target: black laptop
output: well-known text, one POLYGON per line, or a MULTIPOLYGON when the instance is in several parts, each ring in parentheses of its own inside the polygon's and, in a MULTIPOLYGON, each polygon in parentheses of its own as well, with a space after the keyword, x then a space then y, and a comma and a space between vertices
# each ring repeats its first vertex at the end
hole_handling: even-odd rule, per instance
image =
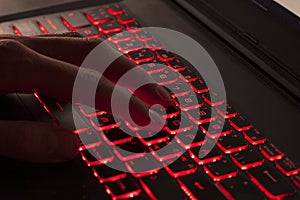
POLYGON ((167 125, 159 134, 140 137, 141 133, 128 125, 132 134, 128 135, 119 128, 123 122, 117 123, 111 115, 101 111, 94 112, 90 107, 79 104, 73 105, 38 94, 10 94, 0 96, 1 119, 41 121, 61 125, 71 130, 90 144, 80 147, 80 153, 74 161, 61 164, 29 164, 4 158, 0 158, 0 199, 80 199, 84 200, 115 199, 175 199, 182 200, 193 199, 230 200, 283 199, 300 200, 300 167, 299 163, 300 119, 300 58, 300 6, 293 1, 251 0, 177 0, 171 1, 153 0, 95 1, 49 0, 45 1, 21 0, 10 1, 0 0, 0 34, 37 35, 75 31, 80 33, 84 37, 110 39, 110 44, 120 50, 126 49, 126 54, 134 62, 140 64, 161 85, 178 89, 171 92, 175 103, 180 99, 188 99, 184 105, 175 104, 165 110, 167 125), (186 34, 201 44, 211 56, 221 72, 227 95, 226 113, 219 109, 225 100, 210 97, 211 88, 208 87, 200 74, 194 73, 194 67, 183 58, 165 50, 158 40, 142 28, 147 26, 169 28, 186 34), (213 138, 215 133, 220 135, 215 147, 204 157, 200 156, 199 152, 207 137, 213 138), (172 141, 174 148, 173 152, 161 153, 158 150, 172 141), (148 169, 143 172, 138 171, 139 164, 151 162, 148 169), (134 157, 118 151, 118 147, 136 153, 134 157), (109 167, 108 163, 116 163, 125 169, 120 170, 109 167), (183 116, 189 120, 179 130, 178 125, 183 116), (189 132, 197 129, 197 133, 191 141, 189 132), (189 89, 179 87, 183 82, 189 85, 189 89), (189 100, 193 93, 198 101, 189 100), (219 126, 221 119, 225 120, 223 127, 219 126), (145 55, 144 43, 149 47, 145 55), (162 163, 164 168, 154 167, 156 162, 159 167, 162 163), (214 129, 207 129, 211 123, 214 129), (126 30, 130 34, 121 34, 126 30), (78 123, 74 126, 74 117, 78 123), (174 162, 167 161, 175 158, 174 162), (76 111, 72 114, 73 107, 76 111))

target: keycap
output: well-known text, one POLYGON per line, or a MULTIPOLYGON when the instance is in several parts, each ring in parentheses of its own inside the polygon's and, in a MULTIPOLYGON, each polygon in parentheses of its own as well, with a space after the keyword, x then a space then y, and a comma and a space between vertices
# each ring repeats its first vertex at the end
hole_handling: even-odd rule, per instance
POLYGON ((101 133, 103 136, 104 140, 107 144, 112 146, 122 144, 128 142, 130 142, 133 138, 133 136, 125 132, 119 128, 114 128, 112 129, 103 131, 103 133, 101 133))
POLYGON ((130 23, 134 21, 134 18, 133 18, 129 15, 126 13, 122 13, 124 14, 117 15, 117 19, 120 23, 125 24, 130 23))
POLYGON ((111 182, 116 181, 120 179, 125 178, 127 174, 125 172, 126 170, 125 165, 123 162, 116 158, 115 157, 111 163, 110 161, 111 166, 117 166, 118 169, 112 168, 107 165, 108 164, 103 164, 95 166, 92 168, 94 173, 94 175, 99 181, 101 183, 111 182), (122 169, 124 170, 121 170, 122 169))
POLYGON ((153 60, 149 63, 143 63, 139 66, 142 67, 146 72, 147 70, 147 73, 151 75, 152 74, 164 71, 166 69, 166 65, 160 62, 155 59, 153 60))
POLYGON ((144 44, 141 42, 137 40, 133 39, 133 40, 121 42, 118 43, 119 50, 123 52, 124 53, 128 53, 132 51, 136 51, 140 50, 144 48, 144 44))
POLYGON ((202 147, 191 148, 188 152, 192 159, 199 165, 204 165, 213 162, 215 162, 222 159, 223 157, 222 153, 221 152, 216 146, 212 149, 209 151, 204 145, 203 149, 202 147))
POLYGON ((291 178, 291 179, 295 186, 299 189, 300 189, 300 175, 299 174, 294 176, 291 178))
POLYGON ((282 158, 282 159, 275 162, 275 165, 279 171, 283 173, 286 176, 292 176, 298 174, 300 171, 300 169, 297 164, 294 163, 296 162, 294 162, 289 158, 285 156, 285 157, 282 158))
POLYGON ((268 142, 264 144, 259 147, 260 152, 261 152, 264 157, 271 161, 279 160, 283 158, 284 154, 281 150, 272 143, 270 142, 268 142))
POLYGON ((146 47, 150 49, 151 51, 155 51, 163 48, 163 47, 156 39, 153 39, 145 41, 146 45, 146 47))
POLYGON ((202 96, 204 100, 208 105, 213 106, 218 106, 224 103, 224 99, 218 95, 218 94, 214 92, 209 92, 211 93, 204 93, 202 96))
POLYGON ((109 40, 112 42, 116 43, 121 42, 132 40, 134 37, 135 36, 131 33, 127 31, 125 32, 121 31, 123 32, 111 32, 107 34, 109 36, 109 40))
POLYGON ((181 177, 177 180, 180 186, 184 192, 188 195, 190 199, 197 199, 218 200, 225 200, 226 198, 208 178, 204 173, 204 172, 199 170, 196 173, 181 177))
POLYGON ((40 35, 44 33, 40 30, 40 29, 37 24, 31 21, 21 21, 23 22, 18 22, 14 24, 14 29, 17 34, 25 36, 40 35))
POLYGON ((120 122, 117 122, 115 121, 113 116, 107 114, 103 114, 103 115, 96 116, 91 118, 90 121, 93 126, 96 130, 106 130, 116 128, 120 126, 120 122))
POLYGON ((169 139, 170 141, 169 133, 167 131, 163 130, 157 133, 153 133, 152 131, 137 131, 137 133, 136 133, 141 142, 146 146, 150 146, 156 144, 168 141, 169 139))
POLYGON ((167 62, 167 63, 170 68, 174 71, 176 72, 186 69, 186 65, 180 60, 178 59, 174 59, 167 62))
POLYGON ((244 137, 250 144, 255 145, 259 145, 264 143, 268 140, 267 139, 262 133, 261 135, 261 132, 254 128, 251 128, 251 129, 244 131, 243 134, 244 137))
POLYGON ((118 180, 114 182, 109 182, 105 183, 105 187, 108 194, 111 195, 112 199, 123 199, 132 198, 139 195, 141 193, 141 189, 138 186, 132 179, 131 177, 127 177, 118 180))
POLYGON ((188 82, 192 82, 198 79, 198 77, 199 76, 195 75, 196 74, 189 69, 187 68, 185 69, 180 71, 179 74, 180 72, 180 77, 183 81, 188 82))
POLYGON ((64 13, 60 16, 62 16, 63 23, 65 24, 68 29, 74 31, 72 30, 77 30, 79 29, 90 25, 90 23, 84 15, 80 12, 75 11, 72 11, 64 13))
POLYGON ((122 161, 127 161, 145 156, 145 155, 148 150, 137 138, 135 138, 130 142, 129 142, 118 145, 114 148, 114 152, 118 158, 122 161))
POLYGON ((93 148, 100 145, 102 143, 102 139, 99 133, 95 131, 91 131, 90 130, 83 132, 79 134, 79 137, 81 141, 81 144, 79 150, 87 149, 92 148, 93 148))
POLYGON ((172 60, 175 59, 175 55, 171 52, 166 50, 161 49, 159 50, 158 51, 157 49, 156 54, 161 61, 167 62, 172 60))
POLYGON ((231 154, 231 158, 234 163, 242 170, 245 170, 262 165, 264 163, 264 159, 259 153, 255 152, 252 148, 249 148, 242 151, 231 154))
POLYGON ((208 123, 203 123, 205 124, 200 125, 200 127, 203 133, 204 133, 211 138, 214 139, 218 137, 223 137, 228 135, 232 133, 233 131, 226 120, 222 123, 223 122, 219 119, 217 119, 208 123))
POLYGON ((14 30, 13 30, 12 26, 0 24, 0 34, 15 34, 14 30))
POLYGON ((104 33, 107 34, 111 32, 118 32, 123 30, 123 26, 118 22, 114 20, 110 20, 112 21, 109 21, 99 24, 99 30, 104 33))
POLYGON ((216 115, 212 116, 211 111, 212 113, 211 107, 209 106, 204 105, 199 108, 192 109, 187 111, 187 114, 190 119, 196 124, 204 124, 215 120, 219 117, 216 115))
POLYGON ((204 105, 204 103, 201 97, 201 96, 198 95, 194 93, 191 94, 178 97, 177 96, 177 100, 175 102, 178 107, 182 110, 187 111, 193 109, 198 108, 204 105))
POLYGON ((199 80, 193 81, 189 84, 191 84, 191 87, 195 92, 200 94, 205 93, 209 91, 209 89, 205 83, 202 79, 197 79, 199 80))
POLYGON ((205 141, 204 140, 205 136, 202 132, 201 130, 200 130, 193 129, 186 132, 178 133, 175 137, 177 142, 185 149, 189 149, 203 145, 205 141))
POLYGON ((123 14, 124 10, 119 4, 114 4, 107 7, 108 12, 112 15, 119 15, 123 14))
POLYGON ((164 118, 172 118, 178 116, 181 112, 181 110, 175 105, 173 105, 167 108, 163 107, 162 107, 158 109, 156 108, 152 109, 154 110, 164 118))
POLYGON ((164 85, 174 83, 178 80, 178 75, 175 73, 167 69, 166 70, 159 72, 151 74, 151 75, 154 79, 159 85, 164 85))
POLYGON ((229 199, 251 199, 260 200, 258 199, 264 200, 265 198, 263 194, 258 190, 252 182, 242 175, 239 175, 233 178, 221 181, 218 185, 218 188, 224 191, 225 190, 226 192, 222 193, 229 199))
POLYGON ((154 59, 155 57, 154 58, 154 53, 152 52, 148 49, 140 49, 142 50, 133 51, 129 52, 128 55, 129 59, 130 59, 137 64, 144 63, 144 62, 148 62, 154 59))
POLYGON ((126 167, 133 177, 138 178, 139 178, 152 175, 155 174, 157 174, 163 166, 155 160, 153 156, 149 155, 146 156, 132 160, 129 161, 125 163, 126 167))
POLYGON ((140 31, 141 30, 141 26, 138 22, 134 21, 135 22, 127 23, 126 26, 126 30, 128 30, 134 33, 140 31))
POLYGON ((177 158, 181 156, 183 151, 183 148, 175 141, 166 141, 168 142, 156 144, 151 146, 150 149, 152 150, 152 154, 156 159, 157 160, 161 162, 164 161, 171 159, 177 158), (168 145, 168 148, 164 149, 161 151, 159 151, 159 150, 168 145))
POLYGON ((222 159, 218 161, 209 163, 203 166, 203 168, 206 174, 208 174, 213 181, 217 182, 225 179, 229 179, 236 176, 238 173, 238 172, 237 168, 233 165, 231 161, 225 158, 222 159))
POLYGON ((244 149, 248 148, 248 144, 246 142, 240 135, 240 134, 234 131, 233 133, 223 137, 219 138, 217 144, 220 149, 226 154, 229 154, 244 150, 244 149))
POLYGON ((232 127, 236 130, 240 132, 243 131, 249 130, 252 126, 252 125, 248 123, 246 119, 242 116, 240 115, 236 115, 238 116, 229 119, 228 121, 232 127))
POLYGON ((85 11, 85 16, 86 14, 87 19, 95 25, 100 25, 98 24, 106 22, 108 21, 113 20, 113 16, 111 16, 105 8, 95 8, 97 9, 92 9, 85 11))
POLYGON ((51 34, 56 33, 64 33, 69 31, 65 25, 63 24, 62 19, 57 16, 44 16, 46 17, 39 18, 38 21, 40 24, 46 31, 44 31, 44 33, 46 32, 51 34))
POLYGON ((238 114, 234 109, 233 107, 228 104, 226 105, 226 109, 225 113, 222 111, 217 107, 216 108, 217 111, 223 118, 228 119, 234 117, 238 114))
POLYGON ((193 124, 191 122, 186 116, 187 115, 179 115, 177 116, 172 118, 168 118, 167 121, 167 125, 165 129, 172 135, 176 135, 178 133, 184 132, 192 129, 193 128, 193 124))
POLYGON ((81 104, 76 105, 78 106, 78 108, 82 114, 86 117, 91 117, 101 115, 106 114, 106 111, 101 111, 93 109, 91 107, 81 104))
POLYGON ((177 81, 177 82, 170 84, 166 85, 167 89, 170 90, 172 96, 174 97, 178 97, 188 95, 191 91, 191 90, 188 84, 180 80, 177 81))
POLYGON ((165 169, 173 178, 177 178, 188 175, 189 174, 195 173, 198 169, 198 167, 193 161, 187 154, 185 154, 181 156, 177 160, 173 162, 169 161, 164 161, 165 169))
POLYGON ((136 38, 141 41, 144 41, 151 40, 153 37, 151 34, 144 30, 140 30, 135 33, 136 34, 136 38))
POLYGON ((111 153, 107 147, 103 144, 100 145, 90 149, 88 149, 81 151, 82 159, 86 162, 88 166, 92 166, 97 165, 104 164, 108 162, 111 162, 114 158, 113 154, 111 153))
POLYGON ((89 27, 77 30, 76 32, 80 34, 84 37, 91 38, 98 38, 102 37, 100 38, 105 39, 107 38, 99 31, 97 27, 93 26, 91 26, 89 27))
POLYGON ((161 170, 161 171, 158 175, 154 175, 145 177, 140 180, 140 183, 143 188, 150 197, 152 199, 173 199, 186 200, 188 199, 184 192, 183 192, 175 179, 174 179, 170 176, 163 170, 161 170))
POLYGON ((288 181, 282 178, 281 174, 280 174, 271 167, 265 164, 264 165, 254 168, 248 170, 248 174, 251 180, 267 197, 271 199, 281 199, 286 197, 291 196, 295 193, 295 191, 288 181))

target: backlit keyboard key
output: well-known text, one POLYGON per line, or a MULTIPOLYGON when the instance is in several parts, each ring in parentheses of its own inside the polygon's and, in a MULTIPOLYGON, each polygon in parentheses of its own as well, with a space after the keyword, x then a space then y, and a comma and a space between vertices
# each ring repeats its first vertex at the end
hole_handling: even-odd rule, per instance
POLYGON ((14 30, 13 30, 12 26, 4 25, 0 24, 0 34, 15 34, 14 30))
POLYGON ((206 103, 211 106, 218 106, 224 103, 224 99, 220 97, 217 93, 213 92, 209 92, 211 93, 206 93, 202 95, 203 98, 206 103))
POLYGON ((128 53, 129 58, 134 62, 137 64, 138 64, 151 61, 152 60, 155 58, 154 55, 154 53, 148 49, 143 49, 136 51, 132 51, 128 53))
POLYGON ((222 152, 215 146, 214 148, 209 151, 206 147, 199 147, 193 148, 189 150, 188 151, 189 154, 194 161, 199 165, 204 165, 213 162, 215 162, 222 159, 223 157, 222 152))
POLYGON ((81 133, 80 132, 79 137, 81 141, 81 144, 79 150, 87 149, 92 148, 93 148, 100 145, 102 143, 102 139, 99 133, 95 131, 86 131, 81 133))
POLYGON ((229 179, 236 176, 238 173, 238 171, 236 167, 232 164, 230 160, 224 158, 224 159, 211 163, 204 165, 203 168, 205 172, 205 173, 209 175, 213 181, 217 182, 225 179, 229 179))
POLYGON ((259 131, 256 129, 252 128, 243 132, 244 137, 249 143, 253 145, 257 145, 265 143, 267 140, 267 138, 259 131))
POLYGON ((173 162, 169 161, 165 161, 164 163, 165 165, 165 169, 173 178, 177 178, 188 175, 189 174, 195 173, 197 171, 198 167, 188 155, 185 154, 183 155, 175 161, 173 162))
POLYGON ((193 200, 200 199, 222 200, 223 200, 227 199, 223 195, 208 178, 203 172, 199 170, 196 173, 181 177, 177 180, 180 186, 183 190, 189 197, 189 198, 193 200))
POLYGON ((162 169, 159 175, 154 175, 145 177, 140 180, 141 185, 146 192, 151 198, 152 199, 180 199, 185 200, 188 198, 181 188, 179 186, 176 180, 177 179, 174 179, 168 174, 163 170, 162 169))
POLYGON ((20 35, 26 36, 39 35, 43 34, 43 33, 36 23, 29 21, 23 21, 21 22, 15 23, 14 28, 15 32, 20 35))
POLYGON ((63 22, 69 30, 77 30, 87 26, 91 25, 90 23, 84 15, 80 12, 74 11, 70 11, 72 12, 69 12, 62 14, 62 18, 63 22))
POLYGON ((38 22, 40 26, 40 28, 42 27, 44 33, 51 33, 49 34, 58 33, 64 33, 69 31, 66 26, 65 26, 60 18, 56 16, 48 16, 38 19, 38 22))
POLYGON ((175 136, 177 142, 185 149, 189 149, 197 147, 203 145, 205 141, 204 142, 205 135, 199 130, 192 129, 192 130, 185 132, 180 133, 175 136))
POLYGON ((113 16, 112 16, 108 13, 106 9, 102 8, 95 8, 97 9, 92 9, 88 10, 85 12, 87 19, 95 25, 97 25, 101 23, 103 23, 108 21, 113 20, 113 16))
POLYGON ((219 117, 217 115, 213 116, 211 116, 212 114, 211 107, 209 106, 204 106, 206 105, 202 106, 202 107, 189 110, 187 112, 188 117, 196 124, 204 124, 215 120, 219 117))
POLYGON ((202 94, 200 93, 205 93, 209 91, 209 89, 203 80, 199 79, 198 80, 191 82, 191 88, 197 93, 202 94))
POLYGON ((145 146, 149 146, 160 143, 169 141, 170 140, 169 133, 167 131, 163 130, 157 133, 154 133, 150 131, 137 131, 137 133, 136 133, 140 140, 145 146))
POLYGON ((174 71, 178 72, 179 71, 186 69, 186 68, 185 64, 180 60, 178 59, 175 59, 171 60, 167 62, 169 67, 174 71))
POLYGON ((145 30, 141 30, 135 33, 136 35, 136 37, 138 40, 145 41, 153 39, 152 35, 146 31, 145 30))
POLYGON ((146 45, 146 47, 153 51, 155 51, 163 48, 161 44, 156 40, 154 39, 149 40, 145 41, 146 45))
POLYGON ((279 160, 283 158, 284 154, 283 152, 276 147, 273 143, 269 142, 268 143, 261 145, 259 148, 260 151, 264 157, 271 161, 279 160))
POLYGON ((139 178, 152 175, 155 174, 157 174, 163 166, 156 160, 154 158, 152 155, 148 155, 146 156, 132 160, 129 161, 125 163, 126 167, 133 177, 138 178, 139 178))
POLYGON ((165 129, 172 135, 176 135, 178 133, 187 131, 192 129, 193 128, 193 124, 192 123, 186 116, 187 115, 178 115, 178 116, 171 118, 167 119, 167 125, 165 129))
POLYGON ((123 26, 118 22, 114 20, 110 20, 112 21, 109 21, 99 24, 99 30, 104 33, 107 34, 111 32, 118 32, 123 30, 123 26))
POLYGON ((112 146, 122 144, 128 142, 130 142, 133 138, 133 136, 125 132, 119 128, 115 128, 113 129, 107 130, 102 133, 104 140, 107 144, 112 145, 112 146))
POLYGON ((118 180, 114 182, 107 182, 105 185, 106 190, 108 194, 113 198, 111 199, 123 199, 132 198, 139 195, 141 192, 141 190, 135 182, 129 177, 127 177, 118 180))
POLYGON ((249 130, 252 126, 252 125, 248 123, 246 119, 242 116, 240 115, 235 116, 237 117, 232 118, 231 117, 228 121, 233 128, 238 131, 244 131, 249 130))
POLYGON ((134 20, 131 16, 126 13, 124 13, 119 15, 118 14, 117 19, 120 23, 125 24, 133 22, 134 20))
POLYGON ((160 49, 162 50, 158 50, 157 49, 156 54, 160 60, 164 61, 165 62, 175 59, 175 55, 171 52, 166 50, 160 49))
POLYGON ((277 168, 280 171, 285 175, 288 176, 292 176, 298 174, 300 171, 299 165, 298 167, 292 160, 287 157, 284 157, 284 158, 275 162, 275 164, 277 168))
POLYGON ((182 81, 178 80, 177 82, 170 84, 166 85, 165 87, 171 91, 171 95, 174 97, 178 97, 182 96, 187 95, 191 92, 190 88, 188 84, 182 81))
POLYGON ((295 194, 295 190, 293 188, 278 172, 272 169, 272 167, 268 166, 265 163, 264 165, 254 168, 248 170, 248 174, 250 177, 250 179, 268 198, 273 199, 282 199, 286 197, 291 196, 295 194))
POLYGON ((119 127, 120 123, 115 121, 113 116, 107 114, 103 114, 98 116, 92 117, 90 121, 93 126, 96 130, 105 130, 112 129, 118 127, 119 127))
POLYGON ((141 30, 141 26, 138 22, 134 21, 135 22, 127 23, 126 25, 126 29, 134 33, 140 31, 141 30))
POLYGON ((170 159, 179 158, 182 154, 184 150, 176 141, 166 141, 168 142, 157 144, 156 144, 150 147, 152 151, 153 156, 157 159, 155 160, 161 161, 159 162, 165 161, 170 159), (161 151, 158 150, 160 150, 164 147, 166 147, 164 146, 168 145, 168 148, 161 151))
POLYGON ((132 33, 128 32, 111 32, 107 34, 109 36, 109 40, 114 43, 122 42, 131 40, 135 37, 134 36, 132 33))
POLYGON ((104 164, 112 161, 114 158, 113 154, 112 154, 106 146, 103 143, 99 146, 97 146, 93 148, 81 151, 82 157, 82 158, 87 164, 89 166, 104 164))
POLYGON ((131 51, 136 51, 140 50, 144 48, 144 44, 141 42, 137 40, 133 39, 133 40, 121 42, 118 43, 119 50, 123 52, 124 53, 129 53, 131 51))
POLYGON ((149 151, 137 138, 135 138, 130 142, 129 142, 118 145, 114 148, 114 152, 121 161, 127 161, 145 156, 146 152, 149 151))
POLYGON ((239 152, 237 152, 232 154, 231 157, 231 158, 236 165, 242 170, 245 170, 262 165, 264 163, 264 159, 261 155, 250 148, 247 149, 239 152))
POLYGON ((105 111, 101 111, 93 109, 90 107, 85 105, 79 104, 81 105, 77 105, 81 113, 86 117, 91 117, 105 114, 107 113, 105 111))
POLYGON ((112 15, 120 15, 124 13, 124 9, 119 5, 117 4, 113 4, 115 5, 109 5, 111 6, 107 7, 108 12, 112 15))
POLYGON ((76 32, 80 34, 84 37, 91 38, 100 38, 100 37, 104 39, 107 38, 100 32, 99 32, 98 28, 94 26, 91 26, 89 27, 77 30, 76 32))
POLYGON ((226 109, 225 113, 222 111, 217 107, 216 108, 217 111, 222 117, 226 119, 231 118, 237 116, 238 113, 233 109, 233 107, 228 104, 226 105, 226 109))
POLYGON ((154 79, 159 85, 164 85, 174 83, 178 80, 178 75, 175 73, 171 71, 166 69, 166 70, 159 72, 151 74, 151 75, 154 79))
POLYGON ((242 175, 239 175, 231 179, 227 179, 220 182, 217 186, 222 191, 226 190, 226 192, 224 192, 225 196, 229 199, 242 199, 240 200, 246 199, 261 200, 265 199, 264 195, 258 190, 252 182, 242 175))
POLYGON ((181 79, 186 82, 192 82, 198 79, 198 76, 194 74, 191 70, 187 68, 188 69, 185 69, 179 72, 180 74, 181 79))
POLYGON ((173 105, 167 108, 167 109, 163 107, 164 108, 157 109, 153 109, 158 113, 164 118, 172 118, 178 116, 181 112, 181 111, 177 106, 173 105))
POLYGON ((126 169, 124 163, 119 160, 120 159, 115 158, 114 159, 111 163, 111 165, 116 166, 117 166, 118 169, 116 169, 112 168, 105 164, 100 165, 96 166, 93 167, 94 176, 98 179, 100 183, 111 182, 116 181, 122 178, 125 178, 127 174, 125 172, 126 169))
POLYGON ((227 136, 226 136, 219 138, 217 144, 220 149, 226 154, 230 154, 236 152, 241 151, 247 148, 248 146, 248 145, 244 139, 238 134, 240 133, 234 132, 233 133, 227 136))
POLYGON ((203 132, 204 133, 211 138, 214 139, 218 137, 223 137, 228 135, 232 133, 233 131, 229 125, 227 121, 224 121, 224 123, 220 122, 222 121, 218 119, 211 122, 200 125, 200 127, 203 132))
POLYGON ((153 60, 149 63, 143 63, 139 66, 141 67, 146 71, 147 71, 148 74, 152 74, 164 71, 166 69, 166 65, 162 63, 161 63, 155 59, 153 60))
POLYGON ((293 176, 291 179, 295 186, 299 189, 300 189, 300 174, 293 176))
POLYGON ((199 95, 193 93, 188 95, 177 97, 177 100, 175 102, 178 107, 185 111, 187 111, 193 109, 198 108, 204 105, 204 103, 202 99, 199 95))

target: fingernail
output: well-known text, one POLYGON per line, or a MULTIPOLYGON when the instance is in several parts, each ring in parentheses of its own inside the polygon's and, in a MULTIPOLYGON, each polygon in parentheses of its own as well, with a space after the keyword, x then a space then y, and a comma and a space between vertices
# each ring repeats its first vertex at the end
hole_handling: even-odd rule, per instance
POLYGON ((167 90, 160 86, 157 86, 156 89, 156 91, 160 98, 164 100, 165 101, 172 101, 171 95, 170 94, 167 90))

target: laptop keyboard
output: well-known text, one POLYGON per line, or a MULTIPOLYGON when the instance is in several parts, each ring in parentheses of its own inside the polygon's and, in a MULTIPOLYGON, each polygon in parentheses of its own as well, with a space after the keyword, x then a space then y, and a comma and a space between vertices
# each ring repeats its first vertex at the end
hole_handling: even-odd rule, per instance
MULTIPOLYGON (((112 116, 103 111, 92 112, 92 108, 82 105, 75 105, 83 120, 80 129, 74 130, 74 134, 78 134, 86 141, 86 145, 80 147, 80 153, 84 162, 91 168, 91 172, 100 184, 104 184, 107 194, 113 199, 230 199, 281 199, 299 196, 300 182, 300 168, 258 130, 230 105, 226 105, 227 111, 224 113, 217 108, 225 101, 217 98, 213 102, 210 98, 209 89, 201 77, 195 75, 183 61, 172 53, 163 50, 159 42, 143 29, 139 23, 118 4, 72 11, 15 22, 0 24, 0 34, 32 35, 75 31, 89 38, 109 38, 111 45, 125 54, 136 64, 146 64, 142 66, 161 86, 167 85, 173 89, 174 105, 166 110, 164 117, 167 121, 167 126, 159 134, 153 135, 149 132, 136 130, 128 124, 121 122, 116 122, 112 116), (205 143, 205 135, 214 139, 221 132, 221 136, 212 151, 205 158, 199 158, 200 147, 205 143), (161 169, 153 166, 142 173, 136 172, 140 165, 145 162, 158 163, 163 163, 165 167, 161 169), (131 173, 128 173, 107 167, 106 163, 116 163, 131 173), (162 147, 171 143, 172 138, 173 152, 156 152, 162 147), (190 119, 178 130, 178 124, 182 117, 190 119), (128 135, 119 128, 122 124, 131 131, 133 135, 128 135), (115 146, 136 153, 131 156, 118 150, 115 146), (192 101, 191 90, 196 93, 198 102, 192 101), (220 124, 220 118, 225 118, 225 125, 221 129, 220 124), (212 108, 217 111, 217 116, 211 116, 212 108), (189 83, 190 88, 183 87, 183 82, 189 83), (184 104, 180 106, 177 99, 183 99, 184 104), (190 135, 196 128, 198 129, 196 136, 190 135), (213 123, 213 130, 208 131, 208 126, 213 123), (178 158, 174 163, 168 161, 173 158, 178 158), (128 33, 118 33, 128 29, 128 33), (165 66, 155 64, 164 62, 165 66), (148 49, 142 49, 145 43, 148 49), (192 136, 193 142, 189 143, 192 136)), ((63 112, 70 112, 72 107, 68 104, 62 102, 58 102, 35 93, 34 95, 50 115, 58 124, 72 129, 72 125, 64 124, 64 119, 58 116, 63 112)), ((205 154, 205 149, 200 150, 205 154)))

